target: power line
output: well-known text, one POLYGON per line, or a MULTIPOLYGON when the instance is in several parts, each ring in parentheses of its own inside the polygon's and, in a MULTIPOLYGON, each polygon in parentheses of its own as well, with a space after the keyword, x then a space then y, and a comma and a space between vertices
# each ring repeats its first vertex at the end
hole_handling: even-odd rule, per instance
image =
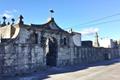
MULTIPOLYGON (((106 21, 94 24, 89 25, 85 25, 85 27, 89 26, 88 27, 92 26, 105 24, 110 23, 116 22, 120 22, 120 19, 115 20, 107 21, 106 21)), ((71 27, 67 28, 65 29, 70 29, 71 27)), ((77 25, 76 27, 78 27, 77 25)), ((84 27, 83 25, 82 27, 84 27)))
MULTIPOLYGON (((107 16, 97 19, 93 20, 83 23, 76 25, 73 26, 85 25, 97 22, 103 20, 104 20, 111 17, 118 16, 120 15, 120 13, 118 13, 111 15, 107 16)), ((103 24, 107 22, 108 23, 113 21, 114 22, 113 20, 109 21, 99 23, 96 24, 102 24, 103 23, 103 24)), ((69 27, 65 29, 71 28, 72 27, 69 27)), ((115 21, 116 21, 116 20, 115 19, 115 21)))
POLYGON ((86 26, 91 26, 100 25, 108 23, 119 22, 120 20, 120 19, 116 19, 118 20, 114 20, 102 22, 94 24, 88 25, 86 26))
POLYGON ((112 14, 114 15, 107 16, 97 19, 84 23, 80 24, 81 25, 87 24, 100 21, 111 17, 118 16, 120 15, 120 13, 116 13, 118 14, 112 14))

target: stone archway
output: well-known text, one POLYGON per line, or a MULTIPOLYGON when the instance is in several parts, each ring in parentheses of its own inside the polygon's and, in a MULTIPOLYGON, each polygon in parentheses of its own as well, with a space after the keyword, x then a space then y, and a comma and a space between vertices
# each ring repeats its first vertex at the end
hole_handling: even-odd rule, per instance
POLYGON ((56 66, 57 62, 58 46, 57 41, 54 37, 49 37, 48 39, 47 37, 46 44, 46 65, 49 66, 56 66))

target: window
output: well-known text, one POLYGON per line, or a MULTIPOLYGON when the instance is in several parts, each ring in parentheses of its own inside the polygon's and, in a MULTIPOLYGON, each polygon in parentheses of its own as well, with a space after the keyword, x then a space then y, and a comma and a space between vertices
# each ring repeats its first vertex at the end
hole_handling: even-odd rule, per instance
POLYGON ((46 37, 41 36, 41 39, 40 44, 41 42, 41 47, 45 47, 46 37))
POLYGON ((36 44, 38 44, 38 34, 36 33, 34 33, 35 43, 36 44))
POLYGON ((64 45, 67 45, 67 41, 65 37, 64 40, 64 45))

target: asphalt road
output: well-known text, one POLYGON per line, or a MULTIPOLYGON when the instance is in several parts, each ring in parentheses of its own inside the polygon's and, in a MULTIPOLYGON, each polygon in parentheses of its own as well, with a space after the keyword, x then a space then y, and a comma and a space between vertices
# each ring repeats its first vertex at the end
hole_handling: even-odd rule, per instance
POLYGON ((82 65, 75 66, 69 67, 71 66, 65 67, 54 67, 50 68, 45 71, 40 72, 32 74, 27 76, 17 77, 8 77, 4 78, 6 77, 0 79, 1 80, 120 80, 120 59, 113 59, 115 60, 101 62, 99 63, 90 64, 82 65))
POLYGON ((118 60, 114 60, 109 62, 110 61, 104 62, 102 63, 104 64, 99 63, 101 64, 100 66, 98 62, 96 66, 89 67, 85 69, 72 72, 65 73, 61 74, 57 74, 49 75, 49 78, 45 79, 42 80, 120 80, 120 59, 116 59, 118 60))

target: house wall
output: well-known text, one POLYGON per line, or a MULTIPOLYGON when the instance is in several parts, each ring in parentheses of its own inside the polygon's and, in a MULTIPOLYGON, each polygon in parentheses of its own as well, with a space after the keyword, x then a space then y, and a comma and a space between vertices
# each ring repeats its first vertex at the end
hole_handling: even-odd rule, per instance
POLYGON ((0 47, 2 51, 0 51, 1 68, 0 70, 3 70, 0 73, 3 74, 8 74, 13 75, 10 73, 22 73, 26 72, 24 73, 30 72, 37 69, 41 69, 40 68, 45 66, 45 64, 43 50, 40 46, 36 45, 24 44, 11 44, 7 45, 3 45, 5 46, 0 45, 0 47))
MULTIPOLYGON (((44 54, 44 50, 41 47, 41 46, 33 44, 32 45, 28 44, 16 44, 2 45, 1 43, 0 48, 0 74, 3 75, 11 75, 18 74, 27 73, 35 71, 39 71, 39 70, 47 67, 46 64, 46 58, 44 54)), ((75 47, 76 46, 68 48, 67 47, 61 48, 59 49, 57 61, 57 66, 63 66, 74 65, 90 63, 103 61, 108 59, 105 59, 105 54, 107 54, 110 56, 106 57, 109 59, 107 60, 112 59, 120 57, 120 49, 100 48, 89 48, 75 47)))
MULTIPOLYGON (((7 45, 0 45, 0 71, 1 75, 3 74, 7 75, 18 74, 27 73, 35 71, 37 71, 46 67, 46 64, 44 52, 42 48, 38 45, 20 44, 11 44, 7 45)), ((97 62, 107 60, 106 58, 105 60, 105 54, 107 54, 109 55, 108 59, 112 59, 120 57, 120 49, 116 49, 94 48, 89 48, 73 47, 68 49, 66 46, 66 48, 64 47, 65 48, 60 48, 58 54, 57 62, 57 66, 60 66, 75 65, 89 63, 97 62)))
POLYGON ((67 50, 68 49, 61 50, 61 54, 57 57, 59 57, 58 60, 58 66, 60 66, 73 65, 78 64, 76 65, 80 64, 84 64, 89 63, 98 62, 106 60, 108 60, 120 57, 120 49, 110 48, 86 48, 78 47, 74 47, 72 48, 71 48, 67 50))

